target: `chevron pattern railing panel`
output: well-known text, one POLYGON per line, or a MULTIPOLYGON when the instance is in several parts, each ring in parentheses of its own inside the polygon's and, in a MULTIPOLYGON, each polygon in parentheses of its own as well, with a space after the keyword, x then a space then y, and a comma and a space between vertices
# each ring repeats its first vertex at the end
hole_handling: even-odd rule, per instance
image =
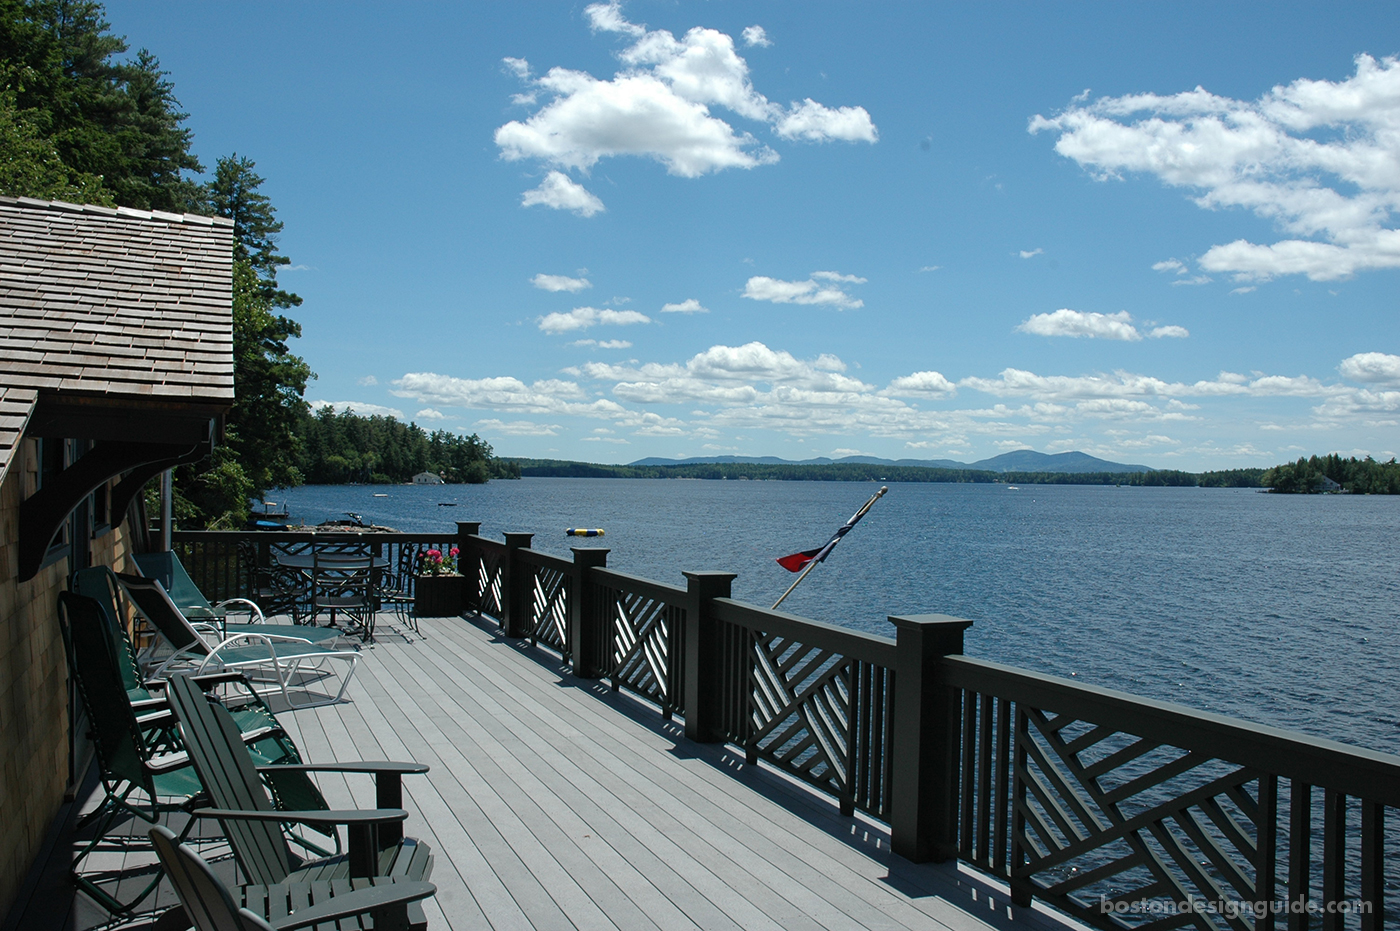
POLYGON ((571 575, 564 570, 544 565, 532 566, 532 585, 531 616, 528 623, 529 637, 533 645, 543 645, 567 657, 569 649, 568 619, 573 587, 571 575))
POLYGON ((608 589, 608 603, 611 607, 612 636, 609 674, 614 688, 626 689, 656 703, 668 714, 679 710, 683 691, 679 644, 685 609, 654 594, 620 589, 608 589))
POLYGON ((889 669, 776 634, 755 631, 752 636, 751 671, 751 727, 741 740, 752 758, 761 758, 837 798, 844 812, 859 808, 879 817, 887 817, 889 773, 888 730, 891 721, 892 679, 889 669))
MULTIPOLYGON (((1300 735, 1258 733, 1258 746, 1230 745, 1228 719, 1187 719, 1174 708, 1146 702, 1087 692, 1075 710, 1052 709, 987 683, 985 689, 960 687, 958 858, 1010 881, 1014 900, 1038 898, 1092 925, 1115 930, 1193 927, 1203 931, 1375 931, 1397 916, 1385 913, 1386 849, 1396 850, 1396 838, 1386 842, 1385 804, 1367 793, 1369 761, 1338 757, 1331 773, 1326 764, 1305 780, 1300 735)), ((970 671, 953 677, 963 687, 975 678, 971 664, 959 659, 970 671)), ((1375 792, 1383 797, 1391 790, 1377 782, 1375 792)))

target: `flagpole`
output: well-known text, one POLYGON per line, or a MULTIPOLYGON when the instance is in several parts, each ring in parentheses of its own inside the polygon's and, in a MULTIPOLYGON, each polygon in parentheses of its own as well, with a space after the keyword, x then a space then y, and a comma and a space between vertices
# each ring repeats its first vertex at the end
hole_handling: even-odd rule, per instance
POLYGON ((775 603, 771 608, 775 611, 797 586, 818 564, 815 559, 808 564, 797 578, 792 584, 775 603))
MULTIPOLYGON (((771 609, 775 611, 816 566, 821 560, 813 559, 792 584, 774 604, 771 609)), ((860 520, 879 498, 883 496, 888 490, 888 486, 882 486, 847 522, 846 527, 852 527, 860 520)))

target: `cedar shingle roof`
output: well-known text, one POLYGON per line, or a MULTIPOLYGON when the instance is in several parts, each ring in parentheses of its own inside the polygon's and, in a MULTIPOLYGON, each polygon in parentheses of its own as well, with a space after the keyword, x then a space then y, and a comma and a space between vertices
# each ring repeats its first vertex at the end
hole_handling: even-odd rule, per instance
POLYGON ((232 222, 228 219, 0 197, 0 479, 5 472, 41 392, 69 392, 113 398, 233 402, 232 321, 232 222))

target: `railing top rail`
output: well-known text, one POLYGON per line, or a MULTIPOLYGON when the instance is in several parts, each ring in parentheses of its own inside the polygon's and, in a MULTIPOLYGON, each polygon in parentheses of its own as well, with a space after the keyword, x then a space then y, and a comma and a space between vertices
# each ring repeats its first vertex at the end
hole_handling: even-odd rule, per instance
POLYGON ((486 549, 502 552, 506 550, 506 545, 503 541, 499 541, 477 534, 473 534, 466 537, 466 541, 486 549))
POLYGON ((722 622, 792 638, 808 645, 832 650, 849 657, 893 669, 896 661, 896 642, 891 639, 783 612, 752 605, 729 598, 718 598, 713 601, 715 617, 722 622))
POLYGON ((435 542, 458 537, 455 530, 436 532, 361 531, 317 531, 313 530, 299 531, 217 531, 179 530, 173 532, 172 539, 177 542, 216 542, 220 541, 281 543, 294 542, 349 542, 360 541, 383 542, 399 541, 408 542, 435 542))
POLYGON ((576 565, 572 559, 526 548, 518 551, 519 556, 528 564, 532 564, 554 569, 568 573, 574 571, 576 565))
POLYGON ((1205 753, 1224 760, 1400 808, 1400 756, 1364 749, 1321 738, 1063 679, 964 656, 947 656, 942 662, 950 685, 1021 702, 1187 749, 1205 753))
POLYGON ((672 604, 680 604, 687 595, 687 588, 660 582, 612 569, 599 567, 592 570, 595 579, 603 584, 655 595, 672 604))

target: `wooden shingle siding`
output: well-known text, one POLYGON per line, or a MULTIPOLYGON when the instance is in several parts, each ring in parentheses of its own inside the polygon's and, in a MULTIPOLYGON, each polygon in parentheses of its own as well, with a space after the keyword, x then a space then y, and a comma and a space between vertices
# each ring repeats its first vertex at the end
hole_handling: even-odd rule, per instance
MULTIPOLYGON (((62 639, 55 613, 58 592, 65 588, 69 566, 66 558, 50 564, 28 582, 17 582, 16 548, 0 546, 0 748, 0 851, 0 917, 8 911, 62 803, 69 780, 69 754, 67 669, 62 639)), ((37 448, 34 440, 21 441, 14 458, 14 465, 0 484, 0 540, 12 541, 17 537, 19 503, 37 487, 37 448)), ((124 567, 128 549, 124 527, 91 540, 93 561, 124 567)))
POLYGON ((0 197, 0 477, 4 473, 38 391, 63 391, 102 396, 231 402, 233 397, 232 336, 232 222, 225 219, 0 197))

